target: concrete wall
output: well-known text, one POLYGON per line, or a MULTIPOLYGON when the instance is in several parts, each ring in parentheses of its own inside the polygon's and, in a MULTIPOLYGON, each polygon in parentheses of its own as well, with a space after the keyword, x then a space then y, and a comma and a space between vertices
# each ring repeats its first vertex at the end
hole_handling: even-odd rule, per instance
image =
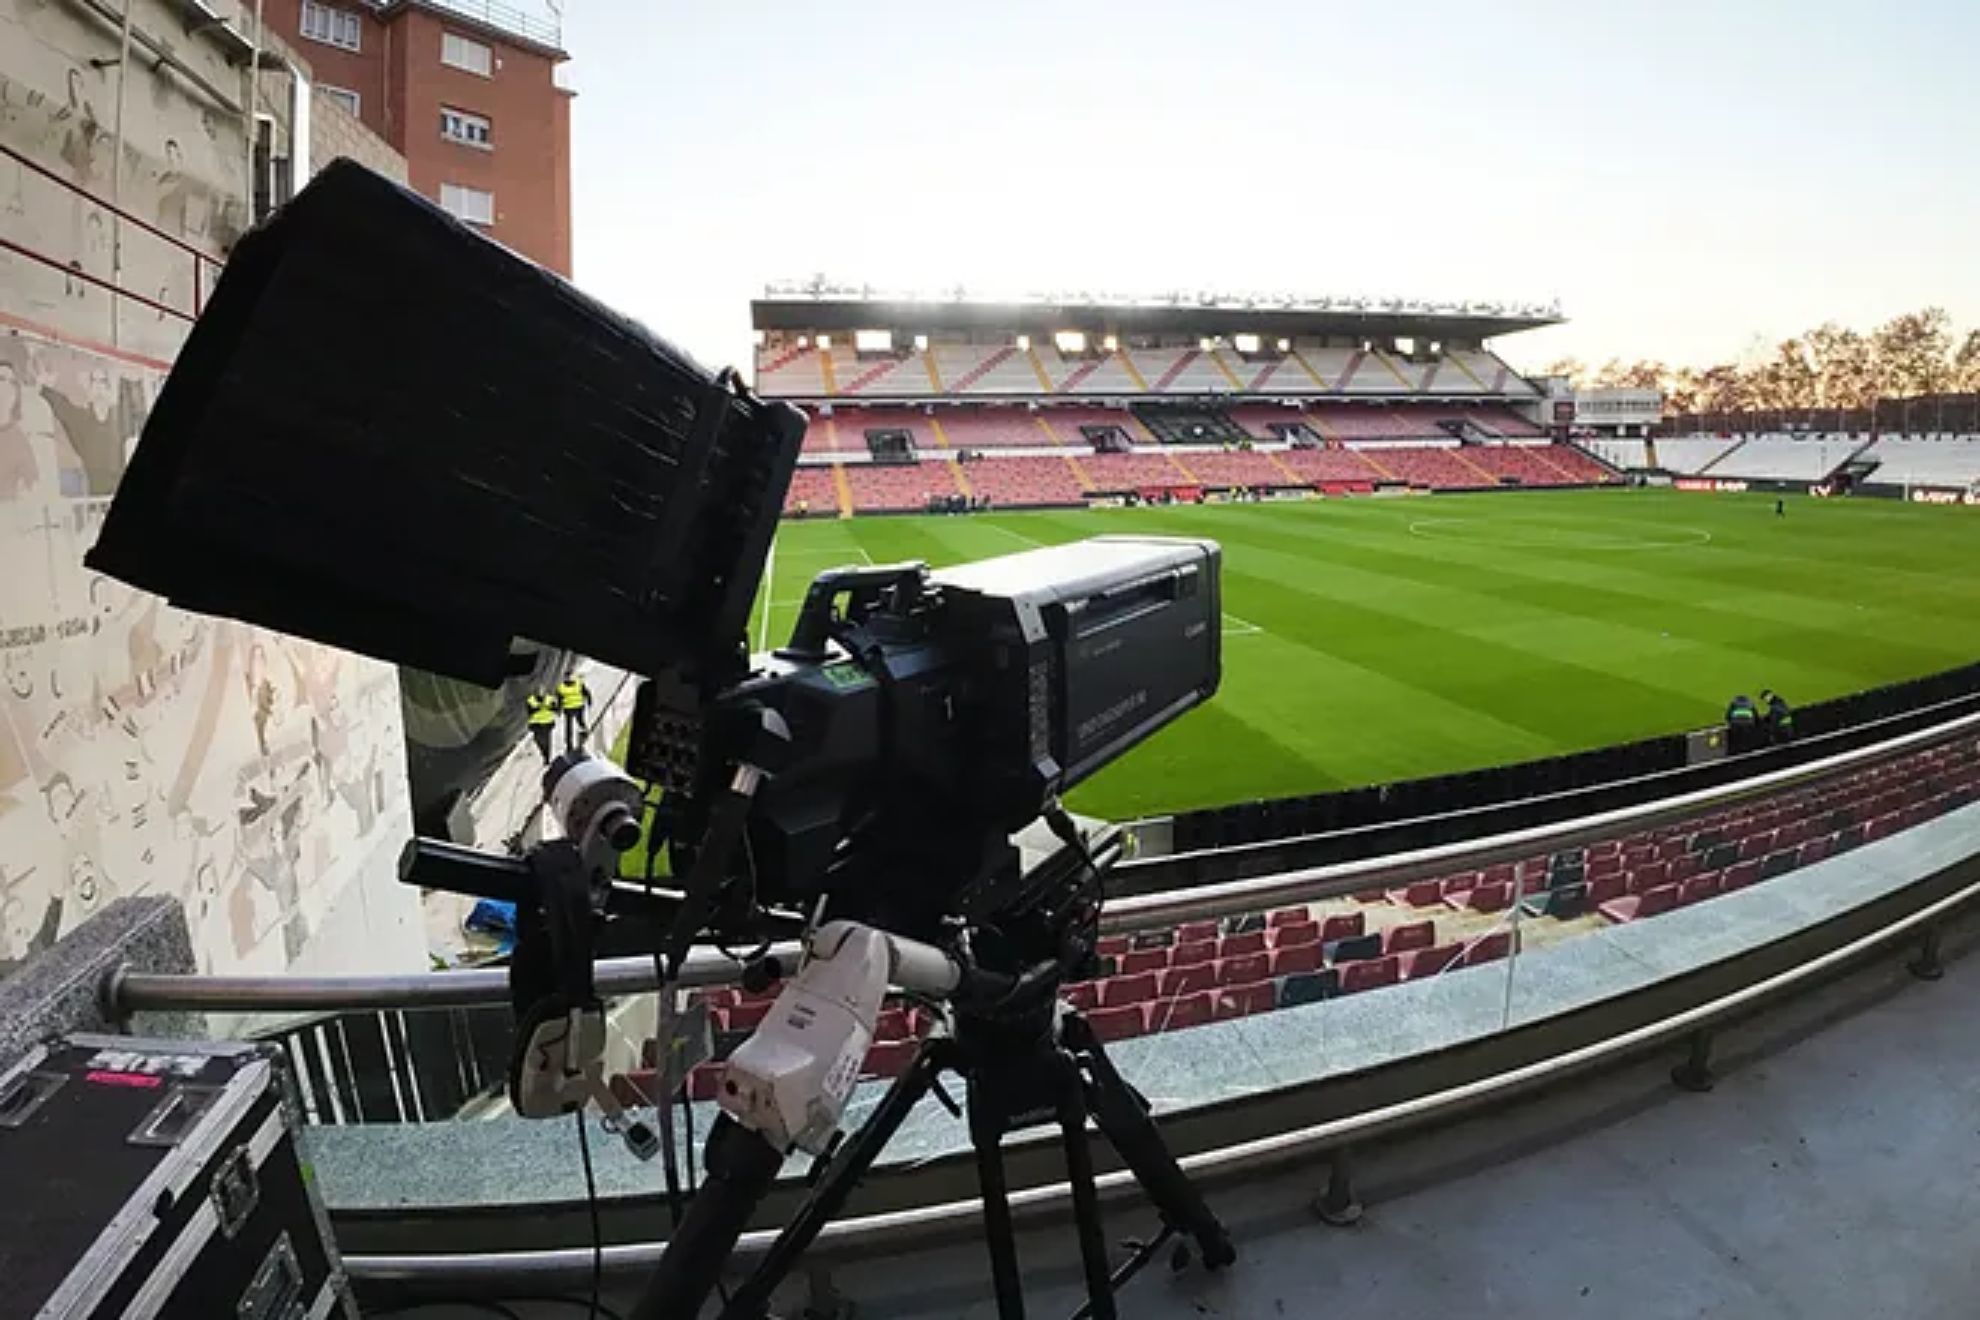
POLYGON ((311 155, 314 167, 319 170, 335 158, 348 157, 401 184, 408 182, 408 171, 406 159, 335 100, 324 93, 320 85, 312 92, 311 115, 311 155))
MULTIPOLYGON (((395 883, 395 858, 412 825, 396 670, 380 663, 244 626, 185 613, 85 570, 81 564, 186 326, 25 258, 0 254, 0 810, 0 962, 39 950, 118 896, 152 894, 183 900, 199 965, 210 971, 381 970, 424 965, 416 894, 395 883)), ((0 236, 190 308, 193 262, 186 252, 109 214, 113 190, 136 215, 216 258, 231 244, 245 218, 246 142, 244 123, 178 73, 140 55, 99 72, 90 59, 118 59, 118 32, 70 0, 0 0, 0 142, 86 191, 78 195, 0 155, 0 236), (118 79, 126 69, 122 144, 115 133, 118 79)), ((133 0, 134 27, 157 36, 214 88, 244 93, 245 80, 208 36, 191 36, 169 0, 133 0)))

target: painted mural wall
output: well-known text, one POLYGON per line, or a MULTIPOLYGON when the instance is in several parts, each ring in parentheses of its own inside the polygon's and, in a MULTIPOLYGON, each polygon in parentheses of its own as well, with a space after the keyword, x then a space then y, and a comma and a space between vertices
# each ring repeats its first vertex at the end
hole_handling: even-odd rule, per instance
MULTIPOLYGON (((137 58, 123 98, 124 141, 115 139, 117 31, 62 0, 0 0, 0 144, 28 158, 28 166, 0 153, 0 236, 60 259, 55 267, 0 250, 0 967, 44 947, 119 895, 163 893, 183 899, 203 969, 216 972, 391 970, 425 965, 417 892, 396 883, 396 857, 412 828, 397 670, 384 664, 227 621, 186 614, 81 566, 186 325, 74 277, 84 270, 175 307, 192 305, 196 263, 181 249, 122 223, 102 205, 117 188, 127 209, 198 248, 221 253, 242 225, 245 138, 242 126, 175 74, 137 58), (64 189, 34 165, 83 190, 64 189)), ((245 85, 217 50, 187 34, 178 7, 161 0, 134 0, 135 23, 170 38, 179 55, 221 89, 245 85)))

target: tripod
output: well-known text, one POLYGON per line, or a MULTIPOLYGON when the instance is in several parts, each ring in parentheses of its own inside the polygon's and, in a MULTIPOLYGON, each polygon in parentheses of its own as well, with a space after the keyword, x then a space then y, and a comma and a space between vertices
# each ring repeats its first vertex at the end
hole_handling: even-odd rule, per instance
MULTIPOLYGON (((840 1210, 906 1117, 946 1070, 961 1076, 967 1088, 967 1120, 983 1202, 985 1234, 1000 1320, 1023 1320, 1024 1305, 1001 1146, 1006 1133, 1037 1122, 1055 1120, 1060 1128, 1088 1299, 1074 1319, 1114 1320, 1114 1293, 1179 1231, 1194 1240, 1207 1268, 1218 1268, 1236 1259, 1228 1234, 1166 1147, 1141 1098, 1114 1068, 1086 1020, 1052 996, 1018 1018, 994 1018, 958 1011, 956 1035, 927 1040, 858 1132, 837 1150, 798 1210, 720 1313, 724 1320, 756 1320, 801 1254, 840 1210), (1110 1268, 1086 1127, 1090 1116, 1155 1205, 1163 1226, 1116 1271, 1110 1268)), ((705 1161, 709 1180, 676 1234, 647 1293, 648 1301, 674 1308, 635 1314, 691 1315, 707 1295, 755 1200, 749 1194, 773 1178, 782 1156, 724 1114, 709 1137, 705 1161)))

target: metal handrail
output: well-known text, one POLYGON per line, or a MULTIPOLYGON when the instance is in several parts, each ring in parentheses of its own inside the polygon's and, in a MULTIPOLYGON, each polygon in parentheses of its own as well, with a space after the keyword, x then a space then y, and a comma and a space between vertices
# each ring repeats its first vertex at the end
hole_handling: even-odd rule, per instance
MULTIPOLYGON (((1181 1157, 1183 1171, 1207 1179, 1282 1170, 1286 1164, 1444 1120, 1492 1100, 1555 1083, 1734 1016, 1750 1006, 1822 976, 1980 898, 1978 881, 1853 941, 1786 970, 1660 1020, 1532 1063, 1362 1112, 1181 1157)), ((352 1278, 377 1283, 515 1286, 583 1276, 593 1265, 590 1247, 492 1253, 345 1256, 352 1278)), ((820 1245, 853 1248, 887 1241, 908 1230, 924 1233, 971 1228, 981 1222, 981 1201, 967 1199, 831 1221, 818 1236, 820 1245)), ((1069 1185, 1059 1181, 1010 1192, 1012 1213, 1028 1219, 1062 1211, 1072 1199, 1069 1185)), ((602 1253, 603 1268, 615 1272, 648 1269, 658 1264, 665 1242, 606 1246, 602 1253)), ((1118 1201, 1137 1191, 1131 1169, 1102 1174, 1095 1180, 1101 1197, 1118 1201)), ((776 1238, 776 1229, 747 1232, 737 1242, 738 1260, 760 1255, 776 1238)))
MULTIPOLYGON (((1709 810, 1817 780, 1968 731, 1980 731, 1980 713, 1740 781, 1575 819, 1390 855, 1111 901, 1103 910, 1100 927, 1108 934, 1169 928, 1186 921, 1220 918, 1375 888, 1399 887, 1463 870, 1527 858, 1693 817, 1709 810)), ((148 1010, 286 1011, 290 1010, 451 1008, 509 1003, 506 971, 487 970, 342 977, 216 976, 116 972, 105 989, 108 1002, 119 1013, 148 1010)), ((651 957, 601 959, 594 970, 598 993, 609 996, 655 990, 657 970, 651 957)), ((741 978, 742 963, 712 948, 696 948, 683 965, 681 983, 688 986, 725 985, 741 978)), ((797 954, 793 943, 772 950, 785 958, 797 954)))

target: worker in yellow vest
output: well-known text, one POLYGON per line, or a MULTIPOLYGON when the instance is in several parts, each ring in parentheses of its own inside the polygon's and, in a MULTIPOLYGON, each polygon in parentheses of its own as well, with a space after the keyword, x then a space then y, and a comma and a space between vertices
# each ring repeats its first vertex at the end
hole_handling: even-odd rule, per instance
POLYGON ((549 691, 533 691, 526 696, 527 725, 543 759, 547 763, 551 758, 551 740, 558 717, 558 701, 549 691))
POLYGON ((587 733, 586 716, 591 697, 588 688, 572 669, 556 687, 556 697, 565 721, 566 751, 574 751, 582 748, 587 733))

